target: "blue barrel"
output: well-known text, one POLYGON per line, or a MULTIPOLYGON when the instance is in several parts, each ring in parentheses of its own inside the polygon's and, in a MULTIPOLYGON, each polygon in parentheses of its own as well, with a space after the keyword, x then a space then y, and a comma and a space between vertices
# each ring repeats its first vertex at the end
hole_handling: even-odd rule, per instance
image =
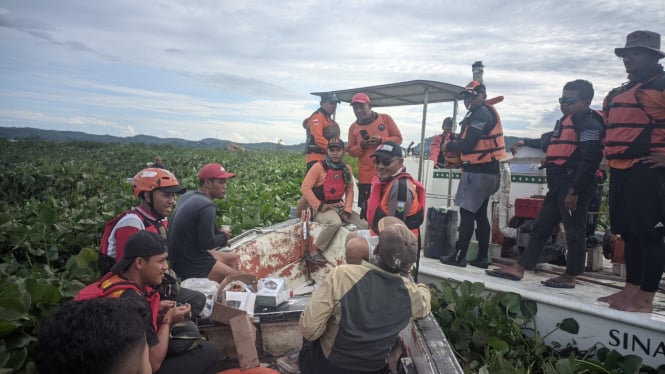
POLYGON ((427 211, 427 229, 424 240, 424 257, 439 259, 442 256, 452 255, 455 251, 455 243, 457 239, 458 219, 458 215, 457 210, 431 207, 427 211))

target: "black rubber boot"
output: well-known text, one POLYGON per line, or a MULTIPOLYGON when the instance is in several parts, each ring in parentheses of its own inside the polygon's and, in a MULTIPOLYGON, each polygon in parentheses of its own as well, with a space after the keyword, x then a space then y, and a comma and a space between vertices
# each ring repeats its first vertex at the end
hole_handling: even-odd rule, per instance
POLYGON ((457 250, 453 255, 447 256, 441 256, 440 261, 445 264, 450 265, 461 267, 466 267, 467 263, 466 259, 466 255, 467 249, 462 250, 456 245, 457 250))
POLYGON ((470 265, 481 268, 486 269, 488 268, 489 261, 488 260, 488 249, 489 245, 488 243, 483 245, 482 246, 479 242, 478 247, 478 253, 477 257, 473 260, 468 262, 470 265))

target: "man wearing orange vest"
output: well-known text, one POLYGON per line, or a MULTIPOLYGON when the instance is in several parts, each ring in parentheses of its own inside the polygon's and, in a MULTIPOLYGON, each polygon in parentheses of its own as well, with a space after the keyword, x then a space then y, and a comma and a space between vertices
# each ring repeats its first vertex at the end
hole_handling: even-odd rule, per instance
POLYGON ((554 229, 562 222, 565 228, 567 248, 565 273, 542 282, 545 286, 557 288, 575 288, 575 276, 584 273, 586 253, 586 224, 589 205, 597 190, 596 173, 602 157, 602 146, 601 141, 604 120, 601 113, 589 109, 594 95, 592 83, 579 79, 565 84, 559 103, 563 117, 557 121, 553 131, 543 134, 540 139, 527 139, 516 142, 511 148, 512 152, 525 145, 530 147, 543 149, 547 155, 544 164, 547 174, 548 191, 531 231, 526 249, 521 255, 519 261, 507 267, 485 271, 490 275, 515 280, 521 280, 526 269, 533 269, 554 229))
MULTIPOLYGON (((191 312, 191 308, 188 304, 177 306, 175 301, 161 299, 159 294, 153 287, 162 283, 164 275, 168 268, 166 239, 156 233, 145 231, 139 231, 127 240, 123 256, 100 281, 87 286, 76 295, 75 302, 100 297, 117 298, 141 304, 151 313, 145 313, 146 322, 145 326, 147 342, 149 347, 149 359, 152 372, 167 373, 213 373, 217 372, 220 353, 219 348, 211 342, 203 341, 185 352, 169 353, 170 341, 174 326, 184 321, 191 312)), ((99 323, 104 323, 104 316, 99 316, 99 323)))
POLYGON ((352 97, 351 104, 355 115, 357 119, 350 127, 348 131, 348 146, 347 150, 350 156, 359 158, 358 169, 358 207, 361 207, 360 217, 366 219, 367 208, 366 203, 370 193, 372 180, 377 174, 371 158, 379 144, 387 142, 391 142, 395 143, 399 146, 402 142, 402 136, 400 130, 390 115, 374 112, 371 108, 371 101, 368 95, 364 93, 357 93, 352 97))
POLYGON ((665 74, 659 60, 665 57, 665 53, 661 49, 660 34, 649 31, 636 31, 627 35, 625 47, 615 49, 615 54, 621 58, 628 74, 628 82, 610 92, 604 100, 604 111, 607 121, 605 141, 605 155, 610 171, 610 188, 609 203, 611 227, 612 232, 620 235, 625 244, 626 286, 619 292, 598 299, 609 303, 610 308, 626 311, 649 313, 653 311, 653 299, 659 287, 665 264, 665 168, 662 162, 665 156, 665 74))
POLYGON ((306 153, 307 172, 316 163, 324 159, 329 140, 333 138, 340 138, 340 130, 339 126, 332 117, 336 111, 337 105, 340 101, 335 93, 326 93, 321 96, 320 107, 306 119, 302 122, 307 134, 305 154, 306 153))
POLYGON ((419 228, 423 221, 425 202, 425 192, 421 183, 407 173, 403 163, 403 157, 402 148, 395 142, 385 142, 376 147, 376 152, 372 155, 377 175, 372 180, 370 196, 367 202, 367 221, 371 230, 360 230, 347 235, 346 250, 347 263, 359 264, 364 260, 372 260, 378 239, 378 221, 385 216, 393 216, 401 219, 417 238, 419 234, 419 228))
POLYGON ((443 256, 439 259, 446 264, 463 267, 467 265, 466 254, 474 229, 474 220, 476 224, 476 238, 478 242, 478 257, 469 263, 480 268, 488 268, 488 253, 490 234, 490 225, 487 215, 487 209, 490 196, 498 190, 500 179, 499 160, 506 156, 503 132, 500 117, 492 105, 486 102, 487 95, 485 86, 477 81, 471 81, 460 94, 468 111, 461 123, 461 133, 459 139, 446 143, 442 147, 442 152, 456 152, 461 154, 462 166, 463 170, 455 199, 456 205, 460 207, 460 218, 459 239, 456 246, 456 253, 450 256, 443 256))
POLYGON ((360 219, 359 215, 352 210, 354 190, 352 179, 352 168, 342 160, 344 153, 344 142, 338 138, 332 138, 328 143, 326 156, 323 160, 313 165, 302 182, 301 189, 303 196, 314 211, 314 220, 324 226, 317 237, 309 254, 307 260, 316 264, 322 264, 326 261, 321 252, 326 250, 339 229, 345 223, 352 223, 361 228, 367 228, 366 222, 360 219))

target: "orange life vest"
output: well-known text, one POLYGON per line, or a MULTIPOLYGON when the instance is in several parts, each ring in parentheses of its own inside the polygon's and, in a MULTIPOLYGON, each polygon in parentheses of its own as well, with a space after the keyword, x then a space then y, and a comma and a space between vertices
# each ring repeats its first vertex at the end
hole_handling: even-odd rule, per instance
POLYGON ((315 121, 321 121, 320 125, 322 126, 322 133, 325 139, 329 140, 333 138, 339 138, 340 134, 340 126, 321 108, 319 108, 303 121, 303 128, 305 128, 306 132, 305 154, 316 154, 325 155, 326 151, 317 145, 314 136, 311 132, 308 122, 311 118, 316 116, 315 121))
MULTIPOLYGON (((505 146, 505 142, 503 134, 502 124, 498 113, 494 107, 485 103, 485 104, 492 112, 496 119, 496 124, 488 134, 483 134, 480 138, 475 148, 471 151, 466 153, 462 153, 461 157, 462 163, 475 164, 480 164, 502 159, 506 156, 505 146)), ((463 123, 464 129, 460 139, 465 139, 468 131, 468 127, 463 123)))
POLYGON ((396 212, 395 216, 401 219, 410 230, 417 236, 419 228, 424 220, 424 208, 426 207, 425 192, 424 188, 421 183, 406 172, 402 172, 386 183, 381 181, 376 177, 373 178, 370 196, 367 202, 367 217, 372 232, 377 233, 379 220, 388 215, 390 201, 388 196, 394 182, 398 181, 398 211, 400 202, 404 202, 409 189, 408 182, 411 182, 415 189, 416 197, 412 203, 408 212, 396 212))
MULTIPOLYGON (((636 97, 636 93, 640 87, 644 88, 642 83, 638 83, 629 89, 613 97, 607 110, 607 122, 604 140, 605 150, 605 156, 611 165, 611 159, 633 159, 645 156, 652 152, 656 153, 665 154, 665 121, 656 121, 646 113, 636 97)), ((663 79, 662 73, 658 78, 663 79)))
POLYGON ((125 291, 130 290, 146 298, 150 305, 152 313, 152 322, 156 332, 157 330, 157 318, 161 299, 159 293, 149 287, 145 291, 140 289, 137 284, 122 277, 116 274, 108 272, 100 280, 87 286, 78 292, 73 301, 80 301, 102 297, 113 298, 119 298, 125 291))
MULTIPOLYGON (((564 166, 570 158, 579 147, 579 133, 575 128, 572 119, 572 115, 569 115, 558 121, 552 136, 550 137, 550 141, 546 151, 545 165, 549 165, 564 166)), ((604 119, 602 113, 598 111, 592 110, 593 115, 602 123, 604 123, 604 119)))
POLYGON ((346 190, 346 186, 342 169, 336 170, 326 168, 325 163, 321 160, 320 162, 327 174, 323 185, 312 188, 312 190, 317 198, 323 203, 330 204, 340 202, 345 194, 346 190))

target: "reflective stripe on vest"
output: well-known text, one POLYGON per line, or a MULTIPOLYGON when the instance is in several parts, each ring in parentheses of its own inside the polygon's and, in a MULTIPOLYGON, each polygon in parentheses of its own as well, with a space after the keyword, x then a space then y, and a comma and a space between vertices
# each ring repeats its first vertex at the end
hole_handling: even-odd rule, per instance
MULTIPOLYGON (((484 104, 491 110, 494 115, 496 120, 496 124, 488 134, 483 134, 480 138, 474 149, 470 152, 462 153, 461 158, 463 163, 474 164, 480 164, 502 159, 506 156, 505 145, 501 120, 495 108, 491 105, 484 104)), ((465 140, 469 126, 466 126, 460 138, 465 140)))

